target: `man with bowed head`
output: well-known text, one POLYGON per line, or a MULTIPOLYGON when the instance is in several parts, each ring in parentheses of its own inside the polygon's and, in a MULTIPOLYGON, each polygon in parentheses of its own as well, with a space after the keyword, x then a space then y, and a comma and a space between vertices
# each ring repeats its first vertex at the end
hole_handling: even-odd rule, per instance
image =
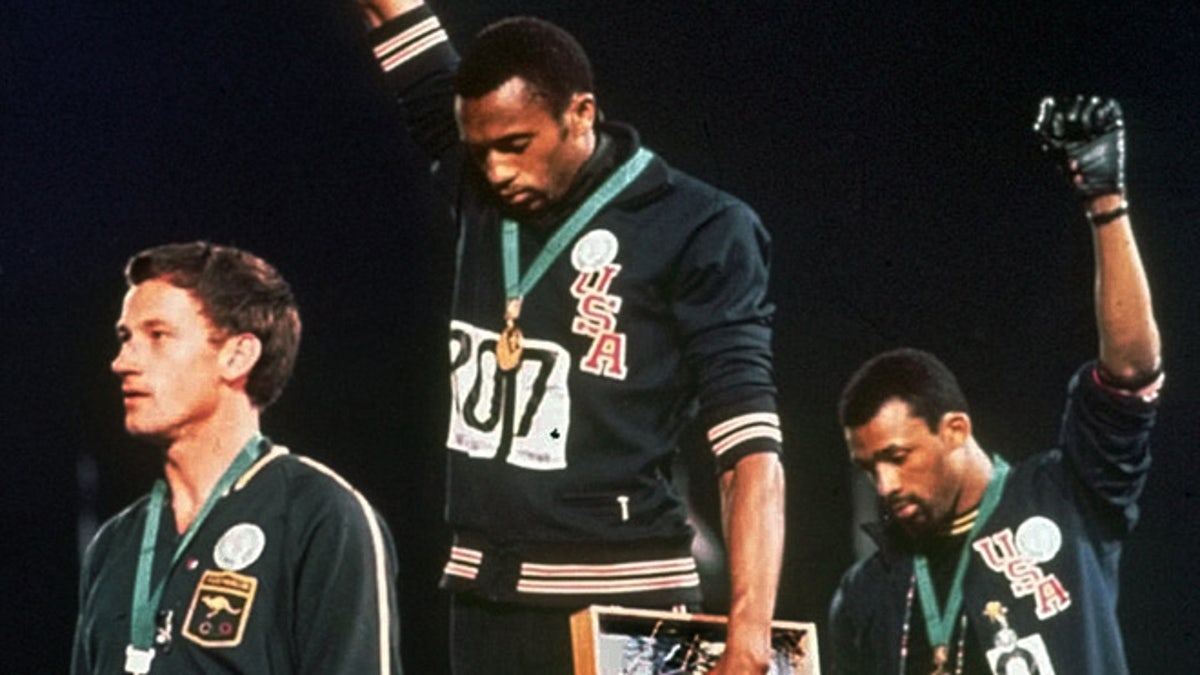
POLYGON ((772 306, 767 299, 769 237, 753 211, 742 202, 671 167, 641 144, 632 127, 601 120, 587 55, 571 35, 546 21, 525 17, 502 20, 482 30, 461 60, 429 6, 405 0, 363 0, 376 57, 405 111, 412 135, 435 161, 434 177, 450 206, 460 236, 450 330, 452 394, 448 449, 447 518, 455 536, 441 585, 451 591, 451 660, 454 673, 572 673, 569 615, 590 604, 667 608, 700 603, 700 585, 685 505, 668 473, 680 431, 697 414, 716 462, 730 563, 731 601, 726 649, 715 673, 763 673, 770 667, 770 628, 782 555, 784 482, 770 343, 772 306))
POLYGON ((363 496, 330 469, 273 443, 260 432, 259 415, 281 394, 295 363, 302 329, 291 287, 268 262, 239 249, 200 242, 157 246, 131 257, 125 272, 129 287, 116 327, 120 347, 111 367, 120 380, 127 431, 159 449, 164 475, 145 496, 105 523, 89 545, 82 564, 79 612, 73 650, 72 674, 210 673, 393 675, 400 673, 395 590, 396 561, 389 529, 363 496))
POLYGON ((1125 200, 1123 118, 1116 100, 1080 97, 1044 100, 1035 127, 1045 151, 1058 162, 1081 198, 1092 231, 1099 358, 1083 365, 1071 378, 1057 446, 1010 467, 1001 455, 985 451, 974 439, 967 401, 951 371, 933 355, 909 348, 886 352, 866 362, 847 383, 838 407, 852 461, 873 480, 880 502, 882 522, 867 527, 880 549, 848 570, 832 602, 830 623, 834 669, 837 673, 1127 673, 1116 611, 1119 551, 1137 518, 1137 504, 1150 465, 1149 442, 1161 382, 1160 342, 1149 290, 1125 200))

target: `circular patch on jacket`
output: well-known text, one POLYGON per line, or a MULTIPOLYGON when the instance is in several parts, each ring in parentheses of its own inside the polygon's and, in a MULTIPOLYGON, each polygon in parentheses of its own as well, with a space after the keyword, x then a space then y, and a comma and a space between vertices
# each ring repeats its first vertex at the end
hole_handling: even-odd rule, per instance
POLYGON ((213 557, 217 566, 222 569, 232 571, 240 571, 255 562, 263 552, 265 545, 265 534, 259 526, 251 523, 243 523, 232 526, 221 536, 214 548, 213 557))
POLYGON ((1042 516, 1032 516, 1017 528, 1015 544, 1018 550, 1025 557, 1039 563, 1047 561, 1053 558, 1061 548, 1062 536, 1060 528, 1051 520, 1042 516))
POLYGON ((577 241, 572 251, 571 257, 572 263, 576 270, 586 273, 595 272, 614 260, 618 251, 619 245, 617 238, 610 230, 598 229, 589 232, 577 241))

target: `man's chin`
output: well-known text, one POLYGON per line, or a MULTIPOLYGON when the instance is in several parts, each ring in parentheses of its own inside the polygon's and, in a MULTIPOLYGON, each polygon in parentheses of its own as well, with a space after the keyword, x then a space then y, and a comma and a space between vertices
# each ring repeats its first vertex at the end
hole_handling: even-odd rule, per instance
POLYGON ((535 220, 547 212, 551 202, 545 195, 539 192, 522 191, 514 202, 496 195, 493 196, 501 211, 505 216, 520 220, 535 220))
POLYGON ((915 542, 923 541, 928 539, 933 535, 933 531, 925 523, 901 521, 898 525, 902 532, 911 540, 915 542))
POLYGON ((507 217, 520 221, 537 220, 546 210, 544 200, 527 200, 516 204, 503 203, 501 211, 507 217))
POLYGON ((948 523, 935 520, 923 512, 912 518, 902 519, 893 519, 893 523, 900 529, 909 540, 915 543, 927 542, 944 539, 949 533, 948 523))
POLYGON ((928 515, 923 509, 919 509, 910 516, 904 518, 898 517, 893 514, 890 519, 892 523, 911 539, 916 540, 924 539, 934 534, 937 528, 928 515))
POLYGON ((152 445, 159 446, 169 445, 170 439, 165 430, 136 424, 126 423, 126 431, 132 438, 152 445))

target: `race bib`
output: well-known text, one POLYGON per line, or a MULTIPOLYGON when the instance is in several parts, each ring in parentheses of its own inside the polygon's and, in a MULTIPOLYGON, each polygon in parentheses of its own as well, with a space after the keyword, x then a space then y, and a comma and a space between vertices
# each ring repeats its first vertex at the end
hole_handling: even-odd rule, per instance
POLYGON ((503 460, 510 464, 532 470, 561 470, 567 467, 566 447, 570 421, 570 398, 567 382, 571 362, 569 353, 556 343, 524 338, 521 361, 514 371, 504 372, 497 367, 495 353, 499 334, 459 321, 452 321, 450 334, 451 392, 451 413, 447 447, 481 460, 503 460))

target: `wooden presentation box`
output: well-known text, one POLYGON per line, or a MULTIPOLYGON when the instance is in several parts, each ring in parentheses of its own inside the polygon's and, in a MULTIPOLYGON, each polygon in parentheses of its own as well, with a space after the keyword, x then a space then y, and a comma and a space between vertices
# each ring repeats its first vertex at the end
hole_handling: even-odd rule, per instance
MULTIPOLYGON (((574 614, 571 619, 575 675, 656 675, 667 674, 689 675, 708 673, 723 652, 727 620, 724 616, 636 609, 617 606, 592 606, 574 614)), ((812 623, 784 621, 773 621, 772 626, 773 654, 770 675, 820 675, 816 626, 812 623)))

